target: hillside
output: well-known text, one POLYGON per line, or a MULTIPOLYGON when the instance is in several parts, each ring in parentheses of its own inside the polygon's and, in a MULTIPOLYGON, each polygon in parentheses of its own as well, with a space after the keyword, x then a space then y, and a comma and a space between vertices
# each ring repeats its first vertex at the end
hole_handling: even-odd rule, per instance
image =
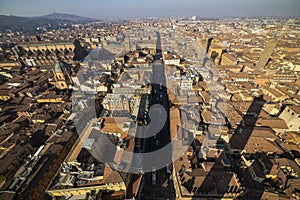
POLYGON ((97 21, 96 19, 85 17, 83 17, 71 14, 59 13, 54 12, 52 13, 47 15, 41 16, 39 17, 41 18, 50 19, 54 20, 52 19, 61 20, 66 20, 77 23, 86 23, 90 22, 97 21))
POLYGON ((39 29, 36 28, 40 28, 49 27, 56 28, 62 26, 71 26, 71 22, 66 20, 59 20, 55 19, 53 20, 44 18, 34 17, 26 17, 10 16, 0 15, 0 32, 3 32, 9 30, 15 31, 30 32, 35 32, 39 29))
POLYGON ((55 29, 61 27, 70 27, 74 23, 87 23, 92 22, 98 20, 94 19, 70 14, 59 13, 55 13, 55 12, 50 14, 42 16, 34 17, 28 17, 12 16, 0 15, 0 32, 3 32, 8 30, 17 31, 21 31, 27 33, 31 33, 38 32, 45 28, 48 29, 51 27, 51 29, 55 29))

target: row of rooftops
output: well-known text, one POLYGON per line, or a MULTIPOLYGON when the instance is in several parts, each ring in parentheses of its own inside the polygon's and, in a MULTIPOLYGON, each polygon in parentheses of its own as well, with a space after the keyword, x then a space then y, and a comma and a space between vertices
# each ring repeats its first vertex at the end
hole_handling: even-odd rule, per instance
MULTIPOLYGON (((224 39, 232 39, 235 34, 231 34, 229 30, 233 30, 235 32, 241 31, 241 30, 245 33, 249 33, 249 30, 251 33, 251 29, 249 29, 249 24, 245 23, 243 23, 237 22, 239 23, 235 23, 237 30, 232 29, 228 29, 228 30, 230 37, 224 39)), ((205 88, 202 83, 198 83, 199 88, 204 91, 200 91, 199 98, 198 96, 197 100, 201 100, 206 103, 204 104, 209 104, 209 102, 208 98, 202 98, 205 96, 209 96, 210 94, 210 88, 205 89, 205 88)), ((233 77, 229 85, 231 85, 232 82, 236 82, 237 78, 240 81, 248 81, 249 77, 246 75, 250 75, 248 74, 241 74, 242 77, 240 77, 240 74, 236 75, 236 78, 234 74, 229 74, 229 78, 233 77)), ((211 31, 214 35, 214 33, 218 34, 219 29, 218 27, 220 24, 225 22, 210 23, 212 22, 205 22, 202 24, 208 25, 212 28, 210 29, 216 29, 211 31)), ((240 90, 242 90, 241 94, 246 97, 254 94, 251 94, 252 90, 258 89, 256 87, 249 89, 249 84, 248 87, 244 87, 240 90), (246 95, 243 94, 248 94, 246 95)), ((263 37, 254 37, 255 35, 253 31, 253 34, 248 34, 247 38, 248 37, 252 37, 253 38, 253 42, 260 42, 261 48, 263 48, 264 42, 263 37)), ((249 150, 253 149, 252 147, 255 146, 254 149, 255 150, 255 148, 260 149, 256 144, 257 142, 253 141, 254 145, 250 144, 249 149, 249 150)), ((239 105, 243 105, 247 104, 248 106, 248 103, 243 101, 237 101, 235 102, 239 105)), ((276 92, 273 92, 271 96, 272 98, 268 99, 271 103, 274 101, 273 96, 277 94, 276 92)), ((223 112, 227 114, 233 115, 234 112, 230 112, 234 107, 233 105, 233 108, 230 106, 229 112, 223 112)), ((258 35, 265 34, 265 30, 259 30, 257 31, 258 35)), ((179 89, 178 94, 183 94, 183 96, 188 94, 188 92, 184 92, 179 89)), ((185 180, 185 185, 191 190, 195 189, 194 188, 190 188, 190 184, 186 181, 185 180)), ((244 44, 239 47, 244 49, 246 45, 247 47, 247 44, 245 44, 245 39, 243 42, 244 44)), ((257 57, 253 56, 249 56, 250 58, 254 59, 257 57)), ((293 80, 297 79, 297 77, 292 77, 292 81, 293 80)), ((297 106, 297 102, 293 102, 294 98, 293 97, 292 103, 296 103, 296 108, 297 106)), ((190 101, 189 103, 198 103, 194 101, 190 101)), ((241 84, 237 84, 237 87, 240 88, 241 84)), ((231 90, 235 90, 236 92, 236 88, 230 88, 231 90)), ((244 113, 247 113, 247 110, 243 110, 244 113)), ((279 83, 280 81, 280 77, 277 79, 279 83)), ((264 116, 269 114, 264 113, 263 116, 264 116)), ((264 124, 261 121, 257 123, 259 124, 260 123, 264 124)), ((190 75, 187 73, 184 76, 190 75)), ((295 40, 292 37, 291 40, 295 40)), ((200 104, 203 102, 197 102, 200 104)), ((256 28, 259 29, 264 29, 262 28, 256 28)), ((251 62, 247 60, 246 62, 251 62)), ((236 115, 232 116, 234 117, 238 115, 236 115)), ((244 130, 240 132, 243 133, 244 130)), ((246 37, 246 34, 243 35, 246 37)), ((251 65, 249 65, 250 67, 251 69, 251 65)), ((238 99, 238 97, 234 98, 238 99)), ((197 191, 197 189, 193 192, 197 191)), ((230 190, 234 190, 236 189, 232 189, 230 190)), ((252 82, 255 81, 254 79, 252 82)), ((232 67, 231 70, 233 70, 232 67)), ((294 90, 297 91, 297 89, 294 90)), ((227 23, 226 21, 225 24, 227 23)), ((264 93, 259 93, 262 94, 264 93)), ((247 122, 250 123, 252 122, 247 122)), ((256 139, 259 140, 261 139, 256 139)), ((205 167, 208 168, 210 167, 205 167)))
POLYGON ((47 185, 50 181, 52 171, 46 178, 45 171, 56 170, 58 166, 54 163, 66 155, 62 149, 68 150, 73 141, 76 136, 74 128, 68 121, 70 115, 71 103, 67 94, 58 91, 49 84, 49 80, 53 77, 52 71, 44 71, 37 68, 33 68, 28 70, 24 70, 21 75, 13 74, 13 77, 0 86, 2 91, 6 91, 6 94, 1 93, 1 95, 8 95, 9 97, 1 102, 0 116, 2 118, 0 126, 1 138, 0 142, 1 150, 1 163, 7 163, 8 166, 4 166, 0 170, 3 177, 5 177, 1 190, 5 191, 22 193, 32 187, 36 187, 36 195, 47 196, 44 192, 45 187, 39 187, 35 186, 34 180, 38 177, 42 184, 47 185), (43 149, 40 153, 40 161, 31 167, 37 171, 27 170, 28 174, 23 177, 13 177, 17 170, 21 171, 20 164, 27 160, 26 156, 33 155, 40 145, 44 145, 43 149))
MULTIPOLYGON (((229 193, 221 193, 213 189, 216 185, 229 184, 228 180, 219 184, 210 177, 210 173, 214 167, 209 168, 207 173, 201 172, 203 178, 198 180, 198 175, 190 173, 196 169, 205 170, 205 164, 198 168, 191 164, 191 160, 186 160, 190 154, 188 153, 174 163, 175 169, 175 176, 178 184, 175 188, 177 195, 186 196, 200 197, 218 196, 227 197, 231 195, 240 196, 239 192, 249 190, 246 188, 255 188, 262 191, 262 196, 253 198, 259 198, 275 195, 277 194, 264 191, 265 186, 257 187, 259 178, 251 177, 250 171, 254 168, 254 174, 261 177, 265 181, 267 175, 262 173, 264 164, 261 164, 256 156, 262 154, 268 158, 265 160, 272 160, 274 155, 283 160, 291 162, 280 165, 282 169, 288 168, 289 172, 283 170, 281 178, 291 181, 298 180, 299 167, 294 159, 287 158, 283 155, 294 150, 293 157, 298 153, 300 149, 294 146, 297 139, 295 133, 289 131, 289 116, 280 115, 283 109, 287 110, 294 106, 296 111, 299 107, 299 103, 293 99, 295 98, 298 90, 298 75, 278 72, 269 75, 264 72, 258 72, 253 70, 253 66, 240 63, 235 65, 216 65, 220 73, 226 75, 221 77, 221 82, 224 86, 226 100, 215 104, 208 99, 208 102, 203 101, 203 93, 212 98, 213 93, 213 89, 209 87, 209 81, 204 84, 199 81, 188 94, 195 92, 194 101, 177 101, 180 97, 180 88, 174 90, 168 90, 171 103, 178 108, 171 108, 171 134, 173 139, 181 131, 187 129, 200 141, 200 145, 204 145, 205 138, 212 135, 220 137, 226 147, 218 146, 216 144, 208 145, 208 149, 213 152, 213 148, 222 148, 218 150, 231 154, 237 155, 241 152, 245 155, 250 155, 251 158, 247 157, 253 164, 248 166, 246 172, 249 177, 245 179, 239 175, 232 173, 238 178, 236 183, 239 186, 231 188, 229 193), (184 107, 192 103, 199 105, 199 111, 203 125, 196 129, 189 125, 183 117, 180 119, 184 121, 177 120, 185 113, 184 107), (278 90, 289 97, 285 100, 276 102, 275 97, 270 98, 268 93, 263 90, 261 85, 268 90, 278 90), (215 124, 219 120, 212 122, 211 119, 213 112, 222 113, 228 123, 219 125, 215 124), (222 126, 226 128, 218 134, 219 130, 213 129, 209 132, 211 126, 222 126), (252 104, 259 95, 263 95, 263 99, 268 101, 264 103, 263 101, 252 104), (205 108, 205 104, 213 104, 214 110, 205 108), (294 178, 287 178, 289 173, 297 174, 294 178), (284 109, 284 102, 291 104, 284 109), (278 137, 278 133, 286 132, 286 134, 278 137), (189 169, 183 169, 183 160, 185 165, 189 169), (203 189, 207 182, 207 191, 203 189), (263 105, 265 110, 259 111, 263 105), (206 126, 208 123, 208 131, 206 126)), ((174 79, 170 78, 178 66, 167 66, 166 71, 169 89, 178 87, 174 79)), ((185 77, 192 77, 192 73, 188 70, 189 66, 185 66, 185 77)), ((297 186, 292 190, 285 188, 285 191, 291 196, 297 186)), ((214 160, 211 165, 216 167, 224 175, 223 168, 218 168, 214 160)), ((231 161, 239 165, 240 161, 231 158, 231 161)), ((207 65, 209 72, 215 65, 207 65)), ((294 111, 293 119, 297 120, 297 113, 294 111)), ((254 195, 246 193, 245 197, 254 195)), ((204 160, 199 162, 205 163, 208 161, 204 160)), ((193 153, 196 158, 198 153, 193 153)), ((277 172, 281 170, 277 166, 277 172)), ((229 58, 234 59, 230 54, 229 58)), ((276 96, 275 91, 272 95, 276 96)), ((199 163, 198 159, 195 163, 199 163)))
MULTIPOLYGON (((61 191, 72 193, 73 189, 84 190, 90 188, 101 188, 102 191, 111 191, 110 195, 115 195, 120 191, 122 196, 131 197, 137 194, 141 178, 139 174, 128 173, 122 172, 117 169, 118 166, 126 165, 124 156, 126 151, 133 152, 135 147, 134 137, 137 126, 136 121, 132 119, 130 110, 134 107, 132 102, 140 101, 144 103, 139 96, 141 94, 137 91, 144 89, 139 87, 133 90, 123 93, 121 89, 126 89, 127 81, 134 77, 139 79, 143 83, 149 76, 147 71, 141 72, 133 70, 129 70, 110 78, 115 79, 111 82, 117 82, 111 87, 116 87, 111 90, 108 89, 103 96, 103 104, 105 109, 100 117, 85 124, 80 129, 86 131, 82 133, 82 141, 77 142, 66 159, 66 163, 60 168, 48 190, 49 195, 61 191), (96 159, 101 160, 98 156, 111 156, 113 163, 102 163, 96 159), (83 170, 81 166, 90 165, 96 162, 94 170, 83 170), (109 110, 110 106, 122 107, 123 110, 109 110), (101 166, 102 172, 97 174, 95 170, 97 166, 101 166), (75 172, 70 171, 70 165, 72 165, 75 172), (115 148, 109 148, 109 144, 113 144, 115 148), (102 150, 104 152, 97 152, 102 150), (120 90, 115 89, 120 88, 120 90), (107 149, 102 148, 107 147, 107 149)), ((84 124, 82 120, 79 120, 80 124, 84 124)), ((104 79, 103 82, 109 81, 109 79, 104 79)), ((139 110, 142 105, 137 107, 139 112, 139 110)), ((130 84, 135 85, 134 82, 130 84)))

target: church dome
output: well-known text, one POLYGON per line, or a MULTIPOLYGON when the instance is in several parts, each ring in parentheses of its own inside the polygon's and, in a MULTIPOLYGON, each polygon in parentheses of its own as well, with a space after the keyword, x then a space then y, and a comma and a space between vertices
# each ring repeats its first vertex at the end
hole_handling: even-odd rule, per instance
POLYGON ((61 61, 55 63, 53 68, 54 72, 58 73, 61 72, 70 72, 71 70, 71 66, 65 62, 61 61))

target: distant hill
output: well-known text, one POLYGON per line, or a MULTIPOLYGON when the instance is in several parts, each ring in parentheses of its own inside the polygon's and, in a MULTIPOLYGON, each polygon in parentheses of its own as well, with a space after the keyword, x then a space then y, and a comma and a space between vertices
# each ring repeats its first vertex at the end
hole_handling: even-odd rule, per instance
POLYGON ((82 17, 75 15, 59 13, 54 13, 42 16, 32 17, 9 16, 4 15, 0 15, 0 32, 3 32, 9 30, 16 31, 20 31, 28 33, 33 33, 41 31, 44 28, 49 28, 53 29, 61 27, 70 27, 74 23, 86 23, 96 21, 98 20, 94 19, 85 17, 82 17))
POLYGON ((46 15, 38 17, 40 18, 51 19, 62 20, 66 20, 77 23, 85 23, 97 21, 97 19, 85 17, 83 17, 71 14, 59 13, 53 12, 53 13, 46 15))
POLYGON ((3 32, 9 30, 15 31, 30 32, 35 32, 45 27, 50 27, 55 28, 63 26, 71 26, 71 22, 66 20, 53 20, 44 18, 34 17, 26 17, 10 16, 0 15, 0 31, 3 32))

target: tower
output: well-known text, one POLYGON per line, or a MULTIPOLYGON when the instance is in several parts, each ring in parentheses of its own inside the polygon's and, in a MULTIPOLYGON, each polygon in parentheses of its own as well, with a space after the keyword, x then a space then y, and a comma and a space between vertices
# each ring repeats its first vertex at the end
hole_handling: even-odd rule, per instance
POLYGON ((68 86, 73 83, 72 78, 71 80, 72 69, 70 65, 65 62, 61 61, 55 63, 53 67, 53 71, 55 83, 54 84, 58 89, 62 90, 70 88, 68 86))

